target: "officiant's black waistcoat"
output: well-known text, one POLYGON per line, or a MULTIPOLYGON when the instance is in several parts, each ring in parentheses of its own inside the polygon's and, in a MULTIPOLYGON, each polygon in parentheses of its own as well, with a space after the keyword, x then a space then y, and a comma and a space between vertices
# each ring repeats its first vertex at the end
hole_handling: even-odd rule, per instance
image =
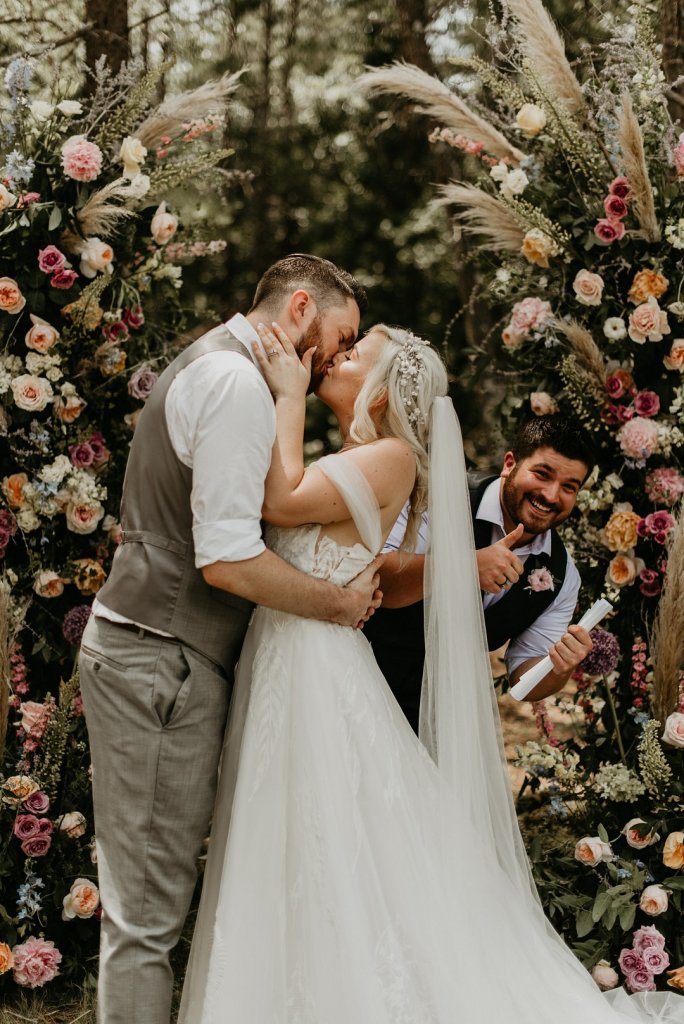
MULTIPOLYGON (((364 627, 364 632, 371 643, 375 657, 396 698, 416 732, 425 652, 423 616, 424 610, 423 601, 402 608, 377 610, 364 627)), ((519 635, 533 623, 552 602, 558 593, 567 569, 567 552, 557 533, 551 530, 551 554, 529 555, 525 561, 525 571, 516 584, 511 587, 505 596, 484 611, 489 651, 497 650, 507 641, 519 635), (555 579, 555 589, 535 592, 528 589, 527 577, 532 569, 547 567, 555 579)), ((469 493, 476 549, 491 545, 492 523, 475 517, 486 488, 499 477, 490 475, 485 477, 469 478, 469 493)))

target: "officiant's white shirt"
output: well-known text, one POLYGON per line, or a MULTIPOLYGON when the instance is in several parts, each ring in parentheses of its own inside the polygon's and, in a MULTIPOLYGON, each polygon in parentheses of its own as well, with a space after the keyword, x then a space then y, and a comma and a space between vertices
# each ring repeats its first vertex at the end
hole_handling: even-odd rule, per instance
MULTIPOLYGON (((512 639, 507 649, 505 658, 509 674, 527 659, 546 656, 551 646, 559 640, 572 620, 582 579, 568 552, 568 564, 562 586, 553 601, 532 624, 517 637, 512 639)), ((476 513, 476 518, 492 524, 491 544, 496 543, 506 535, 500 497, 500 478, 488 484, 476 513)), ((524 562, 529 555, 551 554, 551 530, 535 536, 527 543, 515 548, 515 554, 524 562)), ((383 548, 384 552, 398 551, 406 530, 408 510, 408 504, 402 511, 383 548)), ((429 530, 428 517, 423 513, 415 554, 426 553, 429 530)), ((506 596, 504 590, 498 594, 482 593, 485 610, 506 596)))
MULTIPOLYGON (((166 422, 173 448, 180 461, 192 470, 191 504, 196 567, 200 568, 218 561, 240 561, 259 556, 265 548, 261 532, 261 510, 264 498, 264 483, 270 463, 276 428, 274 403, 262 374, 253 358, 251 342, 261 343, 258 335, 244 315, 238 314, 214 330, 218 332, 227 330, 246 346, 253 361, 234 351, 216 351, 200 356, 179 372, 169 388, 165 403, 166 422)), ((93 612, 114 621, 131 622, 108 609, 96 599, 93 612)))

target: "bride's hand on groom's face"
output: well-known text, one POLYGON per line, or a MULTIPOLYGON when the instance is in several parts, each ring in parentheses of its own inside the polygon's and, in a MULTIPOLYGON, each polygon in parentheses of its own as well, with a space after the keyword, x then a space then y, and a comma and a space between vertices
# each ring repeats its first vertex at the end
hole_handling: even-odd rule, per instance
POLYGON ((271 328, 259 323, 257 329, 263 345, 263 352, 255 342, 252 346, 255 357, 274 398, 291 397, 304 399, 310 382, 312 360, 315 348, 308 349, 300 359, 295 347, 286 333, 278 324, 274 323, 271 328))

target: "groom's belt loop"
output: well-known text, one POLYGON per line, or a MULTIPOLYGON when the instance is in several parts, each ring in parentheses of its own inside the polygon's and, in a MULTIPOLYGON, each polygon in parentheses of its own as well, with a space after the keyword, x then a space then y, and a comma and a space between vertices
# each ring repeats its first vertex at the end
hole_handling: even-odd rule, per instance
POLYGON ((185 555, 187 551, 187 544, 147 531, 124 531, 122 535, 122 543, 144 543, 161 549, 168 550, 181 556, 185 555))

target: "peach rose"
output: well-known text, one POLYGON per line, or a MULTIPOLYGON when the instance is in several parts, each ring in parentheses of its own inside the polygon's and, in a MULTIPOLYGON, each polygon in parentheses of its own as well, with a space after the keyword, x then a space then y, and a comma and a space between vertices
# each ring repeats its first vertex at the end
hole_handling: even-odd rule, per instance
POLYGON ((635 546, 638 538, 637 527, 642 518, 632 510, 631 505, 627 504, 616 509, 610 517, 603 531, 604 542, 611 551, 626 552, 635 546))
POLYGON ((11 314, 17 314, 24 308, 26 301, 22 294, 16 281, 8 277, 0 277, 0 310, 4 311, 11 314))
POLYGON ((157 209, 151 221, 151 231, 154 241, 159 245, 163 245, 167 243, 176 232, 178 225, 178 218, 166 211, 166 203, 162 202, 157 209))
POLYGON ((666 368, 670 370, 675 370, 684 371, 684 339, 674 339, 672 343, 670 351, 668 355, 664 357, 663 362, 666 368))
POLYGON ((87 558, 75 559, 74 564, 77 568, 73 578, 73 581, 81 594, 88 595, 97 593, 103 585, 106 579, 106 574, 104 569, 100 563, 93 559, 87 558))
POLYGON ((595 866, 602 862, 609 862, 613 860, 615 856, 609 844, 602 841, 597 835, 596 837, 584 837, 577 842, 575 848, 574 857, 583 864, 587 866, 595 866))
POLYGON ((85 919, 92 917, 99 905, 100 899, 98 886, 86 879, 78 878, 73 882, 69 893, 63 899, 62 919, 66 921, 76 918, 85 919))
POLYGON ((76 811, 66 813, 57 820, 57 824, 60 830, 65 833, 68 837, 74 839, 79 838, 85 834, 86 828, 86 819, 82 813, 76 811))
POLYGON ((12 969, 14 960, 12 952, 9 946, 5 942, 0 942, 0 976, 12 969))
POLYGON ((135 178, 140 172, 140 166, 144 161, 147 155, 147 149, 138 138, 131 136, 127 136, 123 141, 119 153, 119 159, 124 164, 123 171, 123 176, 129 179, 135 178))
POLYGON ((45 353, 58 341, 60 336, 57 330, 45 321, 33 314, 29 314, 33 325, 26 334, 25 339, 26 346, 31 349, 40 353, 45 353))
POLYGON ((581 303, 588 306, 597 306, 601 303, 604 286, 604 282, 601 276, 584 269, 578 272, 573 282, 573 287, 577 300, 581 303))
POLYGON ((11 384, 14 400, 17 407, 27 412, 38 412, 43 411, 54 396, 50 382, 44 378, 29 374, 23 374, 12 380, 11 384))
POLYGON ((642 892, 639 905, 641 910, 650 916, 658 916, 667 911, 669 903, 669 896, 667 891, 661 885, 655 884, 646 887, 642 892))
POLYGON ((684 965, 676 969, 667 972, 668 978, 667 984, 676 989, 684 992, 684 965))
POLYGON ((608 566, 606 577, 607 581, 616 586, 620 587, 632 585, 640 572, 645 566, 644 560, 634 557, 633 548, 625 552, 617 554, 611 561, 608 566))
POLYGON ((645 269, 638 272, 635 276, 628 293, 628 298, 636 305, 646 302, 649 297, 660 298, 667 290, 669 283, 668 279, 658 272, 649 269, 645 269))
POLYGON ((14 473, 2 480, 2 490, 5 497, 10 508, 15 509, 21 508, 25 503, 25 498, 23 492, 24 486, 28 484, 28 478, 27 473, 14 473))
POLYGON ((661 309, 655 297, 651 296, 643 303, 637 306, 630 316, 628 332, 631 339, 638 344, 642 344, 647 340, 651 342, 658 342, 662 340, 664 335, 671 333, 671 329, 668 322, 666 312, 661 309))
POLYGON ((77 251, 80 257, 80 271, 85 277, 93 279, 99 271, 109 274, 113 273, 112 263, 115 257, 111 246, 94 236, 87 239, 79 245, 77 251))
POLYGON ((551 414, 558 411, 558 406, 554 399, 546 392, 534 392, 530 394, 530 403, 532 411, 535 415, 539 416, 551 414))
POLYGON ((4 783, 2 788, 6 791, 2 796, 2 801, 11 806, 17 806, 39 790, 39 785, 27 776, 19 775, 7 778, 4 783))
POLYGON ((535 104, 526 103, 521 106, 516 116, 516 124, 527 138, 532 138, 538 135, 544 128, 547 120, 545 112, 541 107, 535 104))
POLYGON ((609 965, 608 961, 601 959, 594 967, 591 972, 592 977, 600 989, 604 991, 612 990, 617 986, 619 979, 617 972, 609 965))
POLYGON ((549 257, 558 254, 558 247, 552 238, 536 227, 527 232, 523 240, 521 248, 521 252, 528 261, 543 268, 549 268, 549 257))
POLYGON ((665 841, 663 851, 663 861, 664 865, 675 870, 679 870, 684 868, 684 832, 670 832, 665 841))
POLYGON ((526 340, 527 334, 521 334, 513 330, 509 324, 502 332, 502 339, 505 347, 506 347, 510 350, 516 350, 526 340))
POLYGON ((59 396, 54 400, 54 411, 57 418, 64 423, 73 423, 81 414, 86 405, 85 401, 75 394, 71 395, 59 396))
POLYGON ((78 503, 71 501, 67 504, 65 511, 67 529, 78 534, 88 534, 94 532, 104 515, 104 507, 99 503, 78 503))
POLYGON ((15 205, 17 199, 16 195, 9 192, 5 185, 0 183, 0 212, 15 205))
POLYGON ((634 827, 638 825, 645 825, 646 823, 641 818, 633 818, 624 827, 622 832, 629 846, 634 849, 641 850, 658 841, 660 837, 658 833, 652 832, 648 832, 643 835, 634 827))
POLYGON ((58 597, 63 593, 64 587, 63 581, 57 573, 51 570, 40 570, 35 577, 33 587, 34 591, 41 597, 50 598, 58 597))
POLYGON ((666 719, 662 738, 664 742, 676 747, 684 748, 684 713, 680 712, 673 712, 666 719))

